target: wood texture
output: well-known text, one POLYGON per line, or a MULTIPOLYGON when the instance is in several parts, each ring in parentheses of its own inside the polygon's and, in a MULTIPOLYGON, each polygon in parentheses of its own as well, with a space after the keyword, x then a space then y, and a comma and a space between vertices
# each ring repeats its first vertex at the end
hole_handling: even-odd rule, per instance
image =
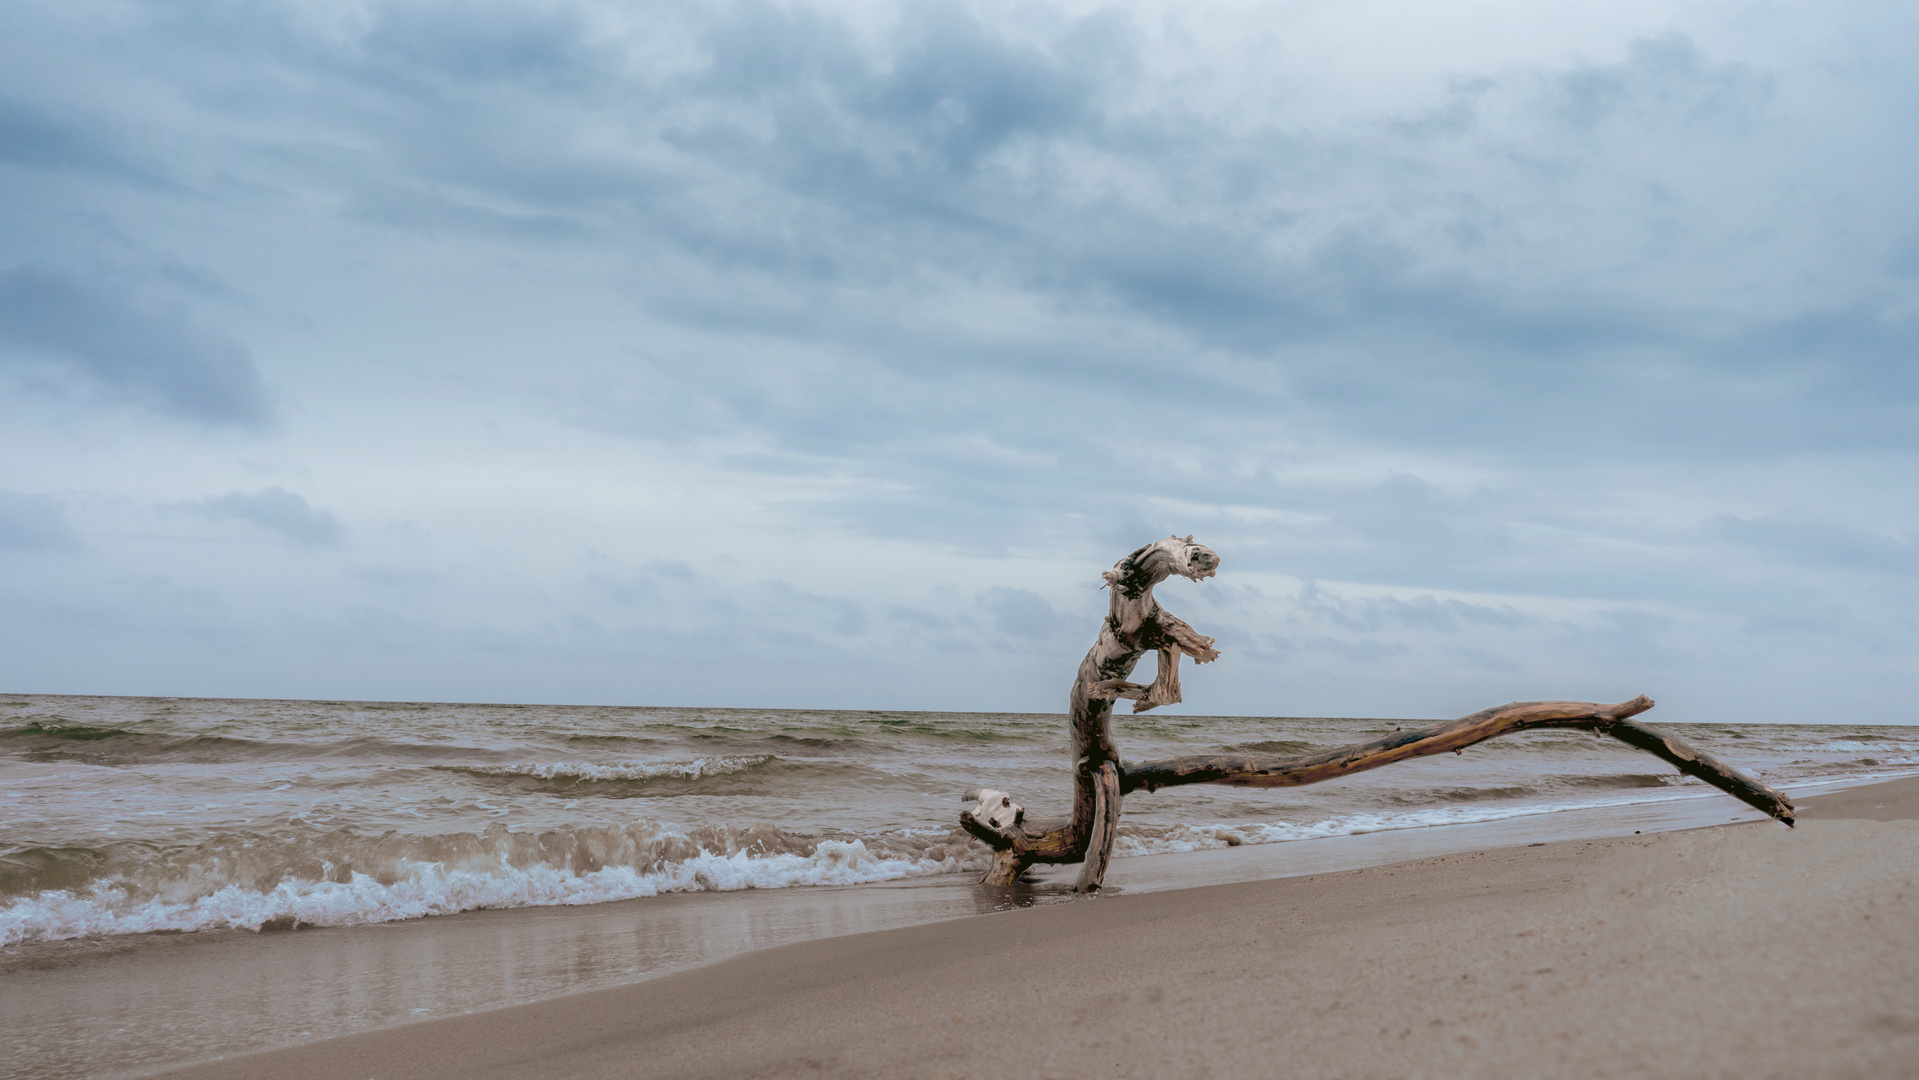
POLYGON ((1136 763, 1120 761, 1109 721, 1114 700, 1131 699, 1136 713, 1182 701, 1177 667, 1183 655, 1205 664, 1219 656, 1210 639, 1159 606, 1152 588, 1174 574, 1198 581, 1216 574, 1219 556, 1190 537, 1172 537, 1135 550, 1103 575, 1112 596, 1098 639, 1080 665, 1068 701, 1074 772, 1074 804, 1069 816, 1008 822, 1005 808, 1018 806, 998 790, 959 817, 962 827, 996 851, 984 884, 1011 885, 1033 864, 1082 862, 1076 889, 1086 893, 1100 888, 1116 835, 1121 800, 1126 793, 1194 783, 1271 787, 1318 783, 1415 757, 1465 749, 1484 740, 1526 731, 1572 728, 1609 736, 1655 756, 1792 826, 1794 807, 1784 795, 1677 738, 1630 719, 1654 706, 1645 695, 1612 705, 1567 701, 1513 702, 1450 721, 1317 753, 1288 756, 1228 754, 1198 755, 1136 763), (1148 650, 1158 652, 1158 670, 1152 685, 1128 681, 1137 662, 1148 650))
POLYGON ((1122 765, 1121 793, 1195 783, 1216 783, 1239 786, 1275 787, 1311 784, 1375 768, 1414 757, 1461 750, 1490 738, 1532 730, 1573 729, 1608 735, 1654 755, 1790 825, 1793 821, 1793 808, 1786 796, 1670 735, 1628 719, 1653 707, 1653 700, 1643 695, 1614 705, 1563 701, 1510 703, 1436 725, 1392 734, 1351 746, 1295 756, 1201 755, 1122 765))
POLYGON ((1103 763, 1094 777, 1095 812, 1075 890, 1088 893, 1100 887, 1117 833, 1121 799, 1118 770, 1114 762, 1103 763))
MULTIPOLYGON (((1180 701, 1176 657, 1184 653, 1202 664, 1218 657, 1209 639, 1158 606, 1152 588, 1175 574, 1196 581, 1215 575, 1219 556, 1190 537, 1161 540, 1132 552, 1102 575, 1110 592, 1108 613, 1096 642, 1082 660, 1069 696, 1069 719, 1074 771, 1074 803, 1069 816, 1026 820, 1017 828, 997 830, 964 811, 959 816, 963 827, 999 852, 984 881, 989 884, 1012 884, 1026 867, 1039 863, 1083 862, 1097 822, 1105 812, 1100 803, 1098 777, 1104 765, 1113 764, 1116 775, 1119 761, 1109 724, 1114 700, 1132 698, 1135 713, 1180 701), (1126 681, 1147 651, 1160 652, 1161 674, 1150 687, 1126 681)), ((1097 866, 1103 871, 1116 830, 1102 831, 1097 866)), ((1111 797, 1111 816, 1117 820, 1118 792, 1111 797)), ((1098 888, 1098 876, 1082 885, 1087 891, 1098 888)))

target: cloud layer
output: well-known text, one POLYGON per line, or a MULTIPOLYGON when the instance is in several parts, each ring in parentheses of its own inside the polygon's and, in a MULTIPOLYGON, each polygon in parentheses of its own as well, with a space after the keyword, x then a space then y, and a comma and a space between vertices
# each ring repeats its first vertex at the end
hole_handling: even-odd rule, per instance
POLYGON ((1911 15, 1863 4, 1787 14, 1745 6, 1296 4, 374 3, 16 4, 0 36, 0 338, 10 490, 57 507, 67 555, 70 578, 0 566, 0 587, 48 628, 0 673, 23 689, 1050 710, 1098 617, 1097 569, 1144 540, 1194 531, 1226 556, 1221 579, 1176 600, 1233 658, 1187 683, 1200 711, 1441 715, 1515 697, 1656 695, 1698 718, 1817 719, 1808 710, 1889 706, 1911 692, 1915 431, 1919 429, 1919 151, 1906 132, 1919 87, 1911 15))
POLYGON ((194 421, 250 427, 265 425, 270 416, 259 373, 244 347, 173 312, 143 310, 126 292, 101 283, 28 265, 0 272, 0 361, 25 370, 36 389, 74 388, 132 401, 194 421))

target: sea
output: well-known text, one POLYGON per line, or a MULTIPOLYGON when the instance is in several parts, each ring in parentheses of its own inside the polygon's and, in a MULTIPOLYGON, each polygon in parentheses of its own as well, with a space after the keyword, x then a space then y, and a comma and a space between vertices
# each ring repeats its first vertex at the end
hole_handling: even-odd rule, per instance
MULTIPOLYGON (((988 852, 956 826, 964 792, 979 784, 1010 791, 1034 814, 1065 812, 1071 791, 1064 715, 0 695, 0 945, 187 931, 283 929, 389 923, 473 910, 598 904, 675 894, 845 886, 980 873, 988 852)), ((1521 734, 1319 785, 1275 790, 1195 786, 1127 796, 1113 874, 1130 857, 1496 821, 1598 808, 1728 797, 1614 741, 1579 732, 1521 734)), ((1663 724, 1643 718, 1788 791, 1919 774, 1919 726, 1663 724)), ((1115 738, 1130 760, 1222 751, 1293 754, 1355 742, 1432 720, 1216 716, 1116 715, 1115 738)))

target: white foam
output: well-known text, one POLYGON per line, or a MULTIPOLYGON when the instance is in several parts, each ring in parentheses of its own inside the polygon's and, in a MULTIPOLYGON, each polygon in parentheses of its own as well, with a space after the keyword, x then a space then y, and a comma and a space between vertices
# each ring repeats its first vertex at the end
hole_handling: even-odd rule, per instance
POLYGON ((285 880, 266 892, 232 883, 195 900, 133 899, 122 885, 102 883, 84 891, 53 890, 18 899, 0 911, 0 944, 90 936, 233 928, 257 931, 268 925, 338 926, 385 922, 485 908, 595 904, 672 892, 721 891, 813 885, 847 885, 953 872, 971 867, 958 858, 905 858, 879 856, 857 841, 821 841, 811 854, 722 855, 703 852, 649 873, 617 865, 582 873, 546 865, 514 866, 501 857, 496 863, 458 867, 410 860, 398 863, 396 879, 385 883, 357 871, 345 881, 285 880))
POLYGON ((1871 742, 1839 739, 1825 742, 1810 748, 1812 752, 1870 755, 1885 764, 1892 765, 1919 764, 1919 757, 1915 757, 1912 744, 1887 740, 1871 742))
POLYGON ((1114 848, 1115 857, 1176 853, 1243 845, 1264 844, 1437 826, 1488 822, 1566 811, 1718 795, 1717 791, 1666 795, 1653 799, 1628 797, 1570 802, 1457 806, 1398 812, 1362 812, 1305 824, 1275 823, 1245 823, 1181 824, 1165 827, 1122 827, 1114 848))
POLYGON ((437 769, 478 775, 504 777, 526 777, 548 780, 618 781, 663 778, 693 779, 725 775, 742 772, 773 760, 771 755, 748 757, 728 757, 724 756, 677 761, 630 761, 601 764, 588 762, 548 762, 495 765, 432 766, 437 769))

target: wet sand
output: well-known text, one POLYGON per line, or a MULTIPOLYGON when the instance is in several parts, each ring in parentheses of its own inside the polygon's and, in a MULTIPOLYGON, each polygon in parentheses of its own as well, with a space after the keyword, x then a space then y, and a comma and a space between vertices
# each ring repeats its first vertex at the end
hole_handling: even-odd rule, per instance
POLYGON ((164 1074, 175 1077, 751 1077, 1222 1076, 1907 1077, 1919 1074, 1919 778, 1808 798, 1797 831, 1767 823, 1511 848, 1304 877, 1120 895, 781 946, 629 985, 216 1061, 164 1074))

